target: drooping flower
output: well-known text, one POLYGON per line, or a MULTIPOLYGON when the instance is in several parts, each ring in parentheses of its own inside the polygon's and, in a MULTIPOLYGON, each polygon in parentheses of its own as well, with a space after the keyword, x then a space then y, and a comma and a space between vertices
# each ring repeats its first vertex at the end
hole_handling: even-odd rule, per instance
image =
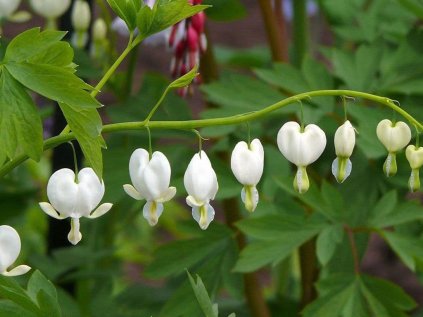
POLYGON ((80 0, 76 0, 72 8, 71 17, 72 25, 75 31, 72 35, 72 43, 75 47, 79 48, 83 48, 87 43, 88 39, 88 35, 87 31, 89 27, 91 20, 91 10, 89 5, 86 1, 80 0))
POLYGON ((297 170, 293 185, 296 191, 303 193, 307 191, 309 187, 309 179, 306 171, 306 167, 317 160, 324 151, 326 144, 326 137, 324 132, 317 125, 311 124, 307 125, 303 131, 301 127, 297 122, 290 121, 284 124, 279 131, 277 137, 277 141, 279 149, 285 158, 297 166, 297 170))
POLYGON ((333 162, 332 167, 332 173, 335 177, 338 183, 342 183, 350 174, 352 169, 352 164, 349 158, 352 154, 355 144, 355 130, 351 123, 348 120, 336 130, 334 140, 335 150, 337 157, 333 162))
POLYGON ((216 173, 213 169, 210 161, 205 152, 203 151, 194 155, 188 166, 184 176, 184 185, 188 193, 186 200, 187 204, 192 208, 192 217, 198 222, 201 229, 205 230, 214 218, 215 213, 214 209, 209 202, 214 199, 218 189, 218 185, 216 173))
POLYGON ((417 191, 420 189, 420 185, 419 170, 423 165, 423 147, 418 147, 418 148, 414 145, 409 145, 406 149, 406 157, 409 163, 412 170, 411 173, 408 184, 409 184, 410 191, 413 192, 417 191))
POLYGON ((92 218, 97 218, 108 212, 112 208, 112 203, 104 203, 97 207, 104 195, 105 189, 104 183, 97 176, 92 168, 84 168, 78 173, 77 178, 72 170, 64 168, 57 171, 50 177, 47 187, 47 193, 50 203, 46 202, 40 202, 39 205, 45 213, 54 218, 59 219, 71 218, 71 229, 68 235, 68 240, 75 245, 81 240, 82 236, 79 230, 80 226, 79 222, 79 218, 83 217, 92 218))
POLYGON ((56 28, 56 22, 55 20, 59 17, 64 14, 69 7, 71 2, 70 0, 30 0, 31 7, 36 13, 43 17, 47 19, 47 28, 56 28))
MULTIPOLYGON (((171 29, 168 41, 169 46, 172 50, 174 55, 171 61, 171 73, 174 78, 177 78, 182 76, 199 64, 201 54, 205 52, 207 47, 207 40, 204 32, 206 16, 204 12, 200 12, 174 25, 171 29)), ((189 87, 183 87, 177 92, 184 97, 188 92, 189 87)), ((201 4, 203 0, 189 0, 190 4, 195 5, 201 4)), ((198 76, 194 79, 194 83, 199 83, 200 80, 198 76)))
POLYGON ((164 154, 158 151, 154 152, 150 160, 149 153, 144 149, 136 149, 131 156, 129 164, 129 171, 131 180, 133 185, 127 184, 123 186, 126 193, 133 198, 138 200, 146 199, 146 203, 143 209, 143 216, 152 227, 157 224, 158 220, 164 209, 163 204, 173 198, 176 193, 176 187, 169 187, 171 175, 171 169, 169 161, 164 154))
POLYGON ((410 142, 411 138, 411 131, 407 124, 401 121, 393 122, 387 119, 383 119, 378 125, 376 130, 377 136, 380 141, 385 147, 388 151, 388 156, 384 163, 383 168, 385 175, 389 177, 395 175, 397 171, 396 157, 396 153, 404 148, 410 142))
POLYGON ((7 225, 1 225, 0 228, 0 274, 6 276, 15 276, 22 275, 28 272, 32 268, 26 265, 20 265, 8 271, 8 268, 15 262, 18 257, 20 253, 21 247, 21 241, 19 235, 15 229, 7 225))
POLYGON ((239 182, 244 185, 244 186, 241 192, 241 197, 248 211, 253 212, 258 204, 259 194, 256 187, 263 173, 264 161, 264 152, 263 147, 259 139, 254 139, 249 145, 243 141, 237 143, 231 155, 231 167, 232 171, 239 182))
POLYGON ((21 1, 22 0, 0 0, 0 21, 7 18, 13 14, 17 9, 18 8, 21 1))
POLYGON ((107 50, 109 46, 109 42, 107 38, 107 26, 105 22, 102 18, 98 18, 93 22, 92 33, 92 41, 90 51, 91 56, 95 59, 101 62, 105 61, 107 58, 107 50))

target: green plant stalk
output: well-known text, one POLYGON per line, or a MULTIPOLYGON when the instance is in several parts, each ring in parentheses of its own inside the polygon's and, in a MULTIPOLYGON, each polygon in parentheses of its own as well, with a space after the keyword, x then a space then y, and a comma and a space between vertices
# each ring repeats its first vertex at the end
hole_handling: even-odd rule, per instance
MULTIPOLYGON (((347 90, 317 90, 296 95, 289 97, 269 106, 257 111, 227 117, 207 119, 179 121, 147 121, 116 123, 103 126, 102 133, 112 133, 144 129, 147 124, 150 129, 169 129, 188 130, 211 126, 230 125, 240 124, 259 119, 277 110, 304 99, 310 99, 311 97, 326 96, 349 96, 371 100, 392 109, 404 117, 411 124, 423 131, 423 123, 418 121, 406 111, 402 109, 391 99, 384 97, 357 91, 347 90)), ((43 151, 56 147, 65 142, 75 139, 74 133, 66 133, 50 138, 44 141, 43 151)), ((24 154, 20 154, 12 160, 6 163, 0 170, 0 178, 29 158, 24 154)))
POLYGON ((307 53, 308 41, 309 37, 308 32, 307 7, 306 0, 296 0, 292 1, 293 11, 293 43, 294 47, 293 52, 293 64, 300 67, 304 58, 307 53))

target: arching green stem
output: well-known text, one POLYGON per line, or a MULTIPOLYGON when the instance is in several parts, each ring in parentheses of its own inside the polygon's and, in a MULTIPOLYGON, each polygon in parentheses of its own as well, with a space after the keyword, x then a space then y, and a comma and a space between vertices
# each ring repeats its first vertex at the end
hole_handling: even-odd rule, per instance
MULTIPOLYGON (((152 121, 128 122, 111 124, 103 126, 102 133, 110 133, 144 129, 147 124, 150 129, 169 129, 190 130, 210 126, 231 125, 240 124, 262 118, 275 111, 303 99, 308 99, 312 97, 327 96, 339 96, 346 95, 373 101, 390 108, 405 118, 410 124, 414 125, 421 131, 423 131, 423 124, 417 120, 407 112, 399 107, 394 101, 388 98, 361 92, 349 90, 319 90, 300 94, 289 97, 274 104, 257 111, 227 117, 197 120, 175 121, 152 121)), ((44 151, 76 138, 73 133, 62 134, 48 139, 44 143, 44 151)), ((0 178, 5 175, 28 158, 28 156, 21 154, 4 165, 0 170, 0 178)))

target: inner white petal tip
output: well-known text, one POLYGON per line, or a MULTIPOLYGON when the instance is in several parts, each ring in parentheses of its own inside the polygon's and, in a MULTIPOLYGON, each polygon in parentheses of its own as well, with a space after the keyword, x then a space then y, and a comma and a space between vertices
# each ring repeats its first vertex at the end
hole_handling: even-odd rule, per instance
POLYGON ((6 272, 1 273, 1 275, 8 276, 8 277, 17 276, 25 274, 32 269, 30 268, 32 267, 25 265, 20 265, 16 267, 9 271, 4 271, 6 272))

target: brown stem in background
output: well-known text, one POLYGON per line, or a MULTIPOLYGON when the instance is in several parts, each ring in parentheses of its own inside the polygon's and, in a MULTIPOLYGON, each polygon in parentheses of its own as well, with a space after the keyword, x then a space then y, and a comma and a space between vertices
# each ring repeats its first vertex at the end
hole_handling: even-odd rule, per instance
POLYGON ((314 300, 317 296, 316 290, 314 284, 318 277, 319 271, 317 266, 316 251, 316 238, 313 238, 301 246, 299 250, 300 256, 301 281, 302 287, 301 301, 300 304, 302 309, 314 300))
POLYGON ((289 60, 288 47, 289 40, 288 42, 288 36, 287 25, 284 14, 283 4, 283 0, 274 0, 275 6, 275 15, 276 19, 280 32, 281 40, 283 48, 282 50, 283 58, 283 62, 288 62, 289 60))
MULTIPOLYGON (((262 293, 261 287, 256 273, 255 272, 243 274, 244 286, 244 291, 246 299, 252 317, 270 317, 270 313, 262 293)), ((241 251, 246 245, 246 236, 236 228, 234 224, 242 218, 239 208, 237 197, 223 200, 223 208, 227 225, 236 233, 236 238, 238 247, 241 251)), ((208 44, 206 52, 202 55, 200 65, 200 71, 204 84, 218 79, 219 75, 219 70, 215 58, 213 50, 213 45, 209 35, 208 29, 206 28, 205 32, 208 44)), ((228 152, 221 152, 220 157, 226 162, 230 163, 230 157, 228 152)), ((213 108, 217 105, 207 103, 207 108, 213 108)))
POLYGON ((346 225, 344 227, 348 235, 350 245, 354 263, 354 270, 355 274, 359 275, 360 273, 360 262, 358 254, 358 252, 354 236, 354 232, 352 228, 346 225))
MULTIPOLYGON (((279 18, 279 23, 278 21, 270 0, 258 0, 260 7, 265 28, 268 40, 272 55, 272 61, 286 62, 288 54, 286 45, 288 42, 285 35, 281 30, 279 24, 280 22, 284 20, 282 15, 279 18)), ((279 0, 276 1, 279 2, 279 0)))
MULTIPOLYGON (((244 289, 247 302, 250 312, 253 317, 270 317, 270 313, 266 303, 264 299, 261 287, 256 272, 246 273, 243 275, 244 285, 244 289)), ((237 198, 231 198, 223 201, 223 206, 226 222, 229 227, 237 233, 236 237, 238 246, 241 251, 246 245, 246 239, 245 235, 236 228, 234 224, 238 221, 242 219, 239 207, 237 198)))

